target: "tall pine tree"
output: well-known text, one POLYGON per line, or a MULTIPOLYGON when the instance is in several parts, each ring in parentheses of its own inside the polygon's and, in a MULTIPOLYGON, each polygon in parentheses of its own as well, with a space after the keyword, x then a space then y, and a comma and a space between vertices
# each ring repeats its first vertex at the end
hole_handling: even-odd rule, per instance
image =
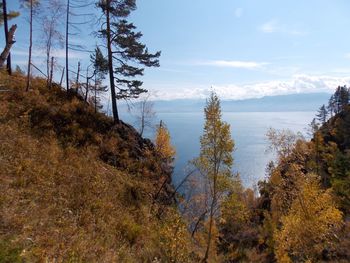
POLYGON ((160 52, 150 53, 145 45, 140 42, 142 36, 142 32, 136 32, 136 27, 131 23, 127 21, 128 16, 136 9, 136 0, 100 0, 97 5, 102 11, 104 19, 101 30, 99 32, 100 37, 106 40, 108 55, 109 74, 113 115, 115 123, 119 123, 119 118, 117 106, 117 99, 124 99, 137 98, 141 93, 148 92, 140 87, 144 84, 136 78, 143 75, 144 71, 144 67, 159 67, 159 62, 160 52))

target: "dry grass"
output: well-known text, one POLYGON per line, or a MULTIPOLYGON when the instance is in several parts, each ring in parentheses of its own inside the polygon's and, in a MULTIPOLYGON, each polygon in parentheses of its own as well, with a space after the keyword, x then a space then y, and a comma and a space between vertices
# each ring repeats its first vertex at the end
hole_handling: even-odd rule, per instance
MULTIPOLYGON (((102 114, 95 114, 91 108, 74 95, 66 96, 65 92, 56 87, 50 92, 46 89, 44 80, 38 79, 33 80, 34 91, 24 92, 23 77, 17 75, 11 78, 0 72, 0 83, 11 91, 0 93, 0 260, 11 262, 46 262, 151 262, 156 258, 165 260, 172 251, 166 244, 164 238, 174 238, 171 233, 166 237, 161 234, 173 224, 171 219, 176 211, 170 206, 158 202, 154 203, 153 197, 162 181, 170 176, 163 169, 150 142, 141 138, 133 128, 124 124, 114 127, 111 119, 102 114), (157 207, 165 210, 160 219, 155 216, 157 207)), ((164 192, 161 200, 165 200, 168 193, 164 192)))

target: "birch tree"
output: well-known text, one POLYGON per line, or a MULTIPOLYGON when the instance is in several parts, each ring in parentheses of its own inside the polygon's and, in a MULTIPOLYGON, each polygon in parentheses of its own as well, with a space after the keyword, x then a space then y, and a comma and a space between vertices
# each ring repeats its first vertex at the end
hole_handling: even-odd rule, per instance
POLYGON ((61 0, 49 0, 41 6, 40 12, 42 15, 40 16, 41 36, 40 41, 45 50, 46 56, 46 65, 47 81, 47 85, 49 88, 51 84, 50 81, 52 78, 50 69, 54 66, 50 64, 52 60, 51 58, 53 49, 57 47, 62 47, 64 39, 63 40, 63 35, 60 29, 61 24, 63 23, 62 18, 65 12, 65 8, 61 0))
POLYGON ((231 137, 230 132, 230 126, 226 122, 222 121, 222 117, 220 101, 217 95, 213 91, 208 100, 204 111, 205 113, 205 119, 204 132, 200 139, 201 148, 200 151, 200 156, 194 160, 194 164, 198 169, 203 179, 207 184, 206 188, 209 196, 208 203, 209 216, 207 243, 203 262, 208 262, 211 247, 213 240, 213 228, 220 208, 220 204, 224 197, 226 192, 231 188, 232 178, 233 178, 231 170, 233 163, 233 159, 232 155, 234 148, 234 142, 231 137))

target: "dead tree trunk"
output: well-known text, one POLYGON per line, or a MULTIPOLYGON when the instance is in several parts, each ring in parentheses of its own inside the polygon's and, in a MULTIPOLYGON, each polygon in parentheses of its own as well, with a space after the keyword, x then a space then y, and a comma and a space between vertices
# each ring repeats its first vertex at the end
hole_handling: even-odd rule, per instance
MULTIPOLYGON (((5 38, 5 42, 8 43, 9 39, 8 21, 7 14, 7 4, 6 0, 4 0, 2 1, 3 5, 3 20, 4 24, 5 38)), ((12 74, 11 61, 11 54, 9 53, 7 57, 7 70, 10 76, 12 74)))
POLYGON ((81 65, 79 60, 78 65, 78 69, 76 79, 76 85, 75 90, 76 88, 76 94, 78 94, 80 85, 79 83, 80 71, 80 65, 81 65))
POLYGON ((32 49, 33 39, 32 41, 33 33, 33 0, 30 0, 30 35, 29 50, 28 65, 27 76, 26 91, 29 91, 30 85, 31 74, 32 54, 32 49))
POLYGON ((17 25, 13 25, 10 29, 8 35, 8 40, 4 49, 0 56, 0 68, 4 68, 3 67, 10 53, 11 48, 14 43, 15 43, 14 36, 15 32, 17 28, 17 25))
POLYGON ((50 73, 49 76, 49 89, 50 89, 52 88, 53 74, 54 61, 54 57, 51 57, 50 73))
POLYGON ((62 87, 62 84, 64 76, 65 68, 63 68, 61 77, 60 82, 60 87, 62 87))
POLYGON ((70 0, 67 0, 66 20, 66 41, 65 45, 66 57, 65 56, 66 64, 66 84, 67 94, 68 92, 70 87, 69 86, 69 20, 70 4, 70 0))

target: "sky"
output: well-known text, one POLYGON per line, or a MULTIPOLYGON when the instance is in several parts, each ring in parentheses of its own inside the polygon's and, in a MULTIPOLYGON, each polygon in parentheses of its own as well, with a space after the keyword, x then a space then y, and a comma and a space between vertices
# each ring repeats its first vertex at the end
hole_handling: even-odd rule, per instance
MULTIPOLYGON (((162 51, 159 68, 146 69, 143 79, 145 88, 150 90, 155 99, 184 99, 205 98, 213 88, 222 99, 241 99, 297 93, 332 92, 339 85, 350 84, 350 35, 348 31, 350 27, 350 0, 263 0, 137 0, 138 8, 129 18, 144 35, 142 40, 151 51, 162 51)), ((13 63, 24 67, 26 61, 28 34, 27 12, 22 9, 22 16, 10 23, 17 23, 19 27, 16 37, 17 41, 13 48, 13 63)), ((74 43, 81 44, 91 51, 99 41, 91 32, 98 29, 97 25, 90 24, 84 26, 76 36, 71 36, 74 43)), ((34 53, 34 61, 39 65, 43 63, 44 56, 40 46, 40 30, 36 27, 34 34, 36 51, 34 53)), ((77 61, 81 61, 85 68, 88 63, 89 53, 71 51, 72 70, 76 70, 77 61)), ((60 49, 54 51, 59 63, 63 64, 64 51, 60 49)), ((18 0, 12 0, 8 3, 10 11, 18 8, 18 0)), ((2 33, 0 43, 5 42, 2 33)), ((92 13, 99 13, 91 7, 92 13)), ((80 9, 74 12, 84 12, 80 9)))

